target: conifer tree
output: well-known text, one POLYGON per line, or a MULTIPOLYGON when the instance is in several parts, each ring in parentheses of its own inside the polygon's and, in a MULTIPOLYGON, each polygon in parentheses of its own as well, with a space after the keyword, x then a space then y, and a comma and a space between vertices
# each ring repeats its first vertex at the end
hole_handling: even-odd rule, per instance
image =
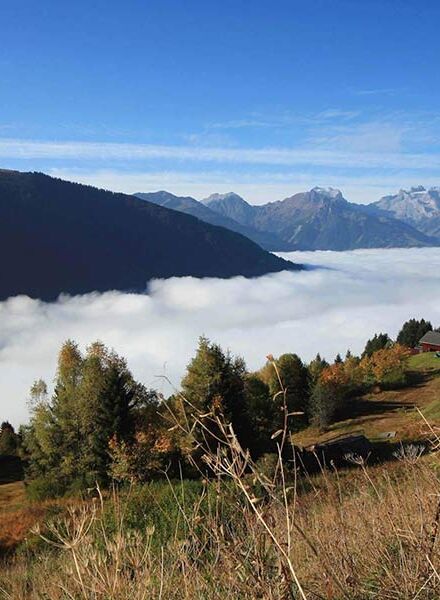
POLYGON ((362 357, 368 356, 367 357, 371 356, 374 352, 392 346, 392 341, 387 333, 374 334, 373 338, 369 339, 366 344, 365 348, 362 354, 362 357))
MULTIPOLYGON (((249 430, 246 415, 246 402, 244 386, 244 381, 246 370, 244 362, 241 358, 233 358, 229 352, 225 353, 218 344, 212 343, 205 337, 200 337, 196 355, 188 365, 186 374, 182 381, 182 394, 187 401, 186 410, 190 419, 195 419, 195 410, 199 415, 211 412, 216 415, 220 415, 228 422, 232 424, 237 435, 242 444, 247 447, 249 443, 249 430)), ((212 438, 210 442, 216 446, 216 441, 212 438)), ((210 423, 209 418, 206 423, 210 423)))
POLYGON ((428 331, 432 331, 433 328, 431 322, 423 319, 419 321, 413 318, 404 323, 397 337, 397 343, 408 348, 413 348, 418 345, 420 340, 428 331))
POLYGON ((0 426, 0 456, 11 456, 16 454, 18 445, 18 439, 14 429, 12 425, 8 421, 4 421, 0 426))
POLYGON ((31 395, 33 402, 30 426, 24 429, 24 444, 29 457, 29 473, 31 477, 39 477, 56 482, 56 491, 63 491, 93 486, 97 482, 103 485, 108 484, 111 457, 109 449, 110 440, 130 442, 137 413, 149 402, 151 396, 142 386, 135 382, 124 360, 98 342, 90 345, 84 358, 73 341, 67 341, 60 350, 54 394, 51 399, 47 400, 47 388, 41 380, 32 386, 31 395))
POLYGON ((310 389, 310 379, 309 372, 307 368, 296 354, 287 353, 282 355, 274 361, 269 360, 260 373, 267 382, 271 395, 274 400, 277 407, 277 416, 276 421, 277 429, 283 428, 284 424, 283 402, 286 402, 288 414, 302 412, 304 415, 291 415, 288 419, 288 428, 292 431, 298 430, 306 424, 307 420, 308 405, 310 389))
POLYGON ((261 454, 274 450, 274 445, 271 439, 272 434, 276 432, 278 424, 277 422, 278 418, 277 409, 270 392, 269 386, 259 377, 255 374, 249 374, 245 380, 245 390, 248 418, 249 425, 251 433, 250 439, 249 448, 253 456, 258 458, 261 454))

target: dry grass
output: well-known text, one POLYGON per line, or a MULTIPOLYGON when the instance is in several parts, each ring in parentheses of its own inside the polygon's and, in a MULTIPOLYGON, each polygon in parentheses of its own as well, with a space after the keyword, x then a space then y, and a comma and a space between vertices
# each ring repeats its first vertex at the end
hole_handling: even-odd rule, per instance
MULTIPOLYGON (((438 472, 439 462, 434 454, 419 458, 408 456, 392 466, 356 470, 349 473, 325 473, 309 482, 310 491, 297 496, 291 493, 288 506, 291 528, 290 542, 282 502, 262 502, 258 510, 264 520, 264 524, 244 497, 235 496, 235 508, 242 518, 232 526, 219 517, 214 504, 211 511, 201 513, 198 505, 189 513, 182 511, 188 521, 188 531, 185 538, 171 539, 168 544, 158 548, 154 543, 155 529, 139 532, 127 530, 124 520, 124 507, 117 495, 111 501, 117 526, 112 535, 108 533, 100 503, 75 509, 64 523, 55 526, 44 536, 52 552, 42 552, 36 561, 20 557, 0 574, 0 597, 17 600, 43 599, 136 600, 153 598, 195 600, 260 598, 278 600, 301 597, 277 545, 264 525, 268 524, 282 550, 289 548, 288 557, 307 600, 363 600, 368 598, 402 600, 437 600, 440 596, 440 545, 438 540, 440 487, 438 472)), ((176 502, 182 501, 176 487, 176 502)), ((251 485, 248 494, 255 493, 251 485)))
POLYGON ((70 505, 78 504, 78 500, 73 499, 49 500, 42 502, 30 502, 26 495, 24 482, 18 481, 13 483, 0 485, 0 555, 9 553, 25 541, 34 527, 45 522, 49 514, 56 514, 65 511, 70 505))

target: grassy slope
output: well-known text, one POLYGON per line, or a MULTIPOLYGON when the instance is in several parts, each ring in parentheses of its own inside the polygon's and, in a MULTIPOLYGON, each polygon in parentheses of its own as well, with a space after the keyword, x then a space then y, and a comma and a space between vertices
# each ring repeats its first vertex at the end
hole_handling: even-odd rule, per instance
POLYGON ((14 546, 17 541, 21 540, 25 532, 30 525, 26 514, 28 511, 28 503, 25 493, 25 487, 22 478, 22 472, 19 464, 13 457, 1 457, 0 488, 0 550, 14 546))
POLYGON ((295 442, 301 445, 307 445, 318 441, 323 441, 340 434, 347 434, 357 431, 364 433, 370 440, 380 440, 389 432, 395 432, 394 442, 416 440, 424 437, 426 430, 424 423, 417 409, 435 426, 440 425, 440 359, 435 357, 434 353, 426 353, 410 357, 408 364, 410 385, 400 390, 381 391, 377 393, 369 393, 359 399, 354 400, 351 412, 352 417, 335 423, 325 433, 319 432, 316 428, 310 427, 294 436, 295 442))

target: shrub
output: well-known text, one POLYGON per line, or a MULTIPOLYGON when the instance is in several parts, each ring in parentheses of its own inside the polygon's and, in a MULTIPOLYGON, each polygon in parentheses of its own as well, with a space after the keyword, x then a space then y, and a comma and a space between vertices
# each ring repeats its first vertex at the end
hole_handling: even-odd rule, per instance
POLYGON ((27 482, 26 487, 26 494, 30 501, 40 501, 63 496, 66 490, 55 476, 46 476, 44 477, 40 477, 27 482))

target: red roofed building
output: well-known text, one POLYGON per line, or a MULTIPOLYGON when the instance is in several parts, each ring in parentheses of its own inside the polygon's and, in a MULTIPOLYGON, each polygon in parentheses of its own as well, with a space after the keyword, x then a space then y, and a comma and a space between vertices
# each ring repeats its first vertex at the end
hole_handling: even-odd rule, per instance
POLYGON ((434 331, 429 331, 422 337, 419 343, 422 352, 440 352, 440 332, 434 331))

